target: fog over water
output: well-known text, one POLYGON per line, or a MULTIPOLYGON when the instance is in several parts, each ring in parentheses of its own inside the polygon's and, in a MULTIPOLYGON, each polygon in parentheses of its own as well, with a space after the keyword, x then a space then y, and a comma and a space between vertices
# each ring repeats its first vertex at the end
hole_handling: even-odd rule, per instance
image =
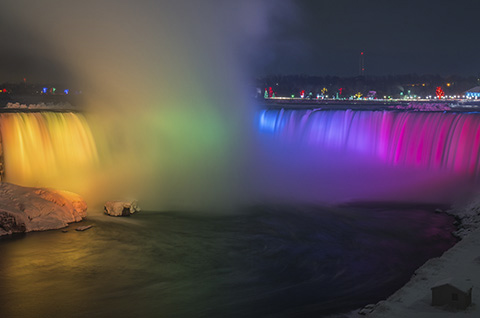
MULTIPOLYGON (((72 180, 62 180, 62 185, 84 196, 89 204, 89 231, 33 233, 0 241, 0 309, 0 316, 89 317, 156 317, 160 315, 180 317, 294 317, 342 313, 382 299, 405 283, 417 267, 451 247, 457 241, 449 234, 454 228, 451 217, 433 212, 439 205, 353 205, 326 207, 318 203, 338 203, 352 200, 450 202, 471 185, 477 167, 468 160, 456 170, 442 164, 417 165, 415 146, 402 148, 404 133, 413 139, 422 134, 420 118, 428 116, 434 136, 437 123, 444 128, 444 154, 456 154, 448 136, 462 136, 459 120, 474 132, 480 118, 455 120, 448 126, 441 115, 397 115, 346 112, 324 113, 259 110, 249 99, 248 77, 265 50, 262 41, 282 23, 290 23, 282 13, 296 10, 289 1, 140 1, 113 0, 97 1, 7 1, 2 2, 1 19, 18 37, 8 52, 20 52, 42 71, 52 70, 40 61, 55 66, 55 74, 83 90, 87 103, 84 115, 26 115, 4 116, 12 128, 25 126, 48 145, 49 137, 34 132, 49 126, 63 137, 78 136, 64 118, 81 123, 76 131, 84 132, 86 145, 96 144, 85 156, 99 161, 87 170, 74 171, 72 180), (130 218, 109 218, 100 214, 103 201, 135 197, 145 211, 130 218), (242 214, 214 214, 190 213, 197 210, 228 211, 242 205, 242 214)), ((73 138, 58 138, 68 146, 52 149, 53 157, 64 156, 69 163, 80 158, 73 138)), ((470 138, 460 138, 466 158, 476 158, 470 138)), ((30 160, 34 153, 10 158, 30 160)), ((8 135, 10 144, 17 144, 16 134, 8 135)))
MULTIPOLYGON (((252 1, 231 2, 221 1, 69 1, 62 1, 7 1, 3 3, 5 15, 3 21, 21 40, 12 41, 12 51, 21 52, 35 64, 40 57, 53 61, 56 67, 43 78, 66 78, 82 89, 87 99, 88 119, 94 133, 103 167, 93 175, 90 188, 82 191, 89 201, 96 203, 113 198, 136 197, 146 206, 180 208, 230 204, 244 197, 245 179, 245 159, 251 154, 248 145, 253 123, 252 106, 247 97, 247 80, 254 58, 261 55, 262 41, 270 33, 270 24, 284 12, 291 9, 288 1, 279 6, 272 1, 252 1), (97 197, 100 188, 102 197, 97 197)), ((32 74, 32 77, 42 78, 41 74, 32 74)))
MULTIPOLYGON (((36 70, 63 78, 83 90, 87 101, 85 115, 97 147, 99 166, 83 174, 82 178, 60 183, 84 196, 91 206, 99 206, 107 200, 137 198, 146 209, 205 210, 223 210, 260 201, 283 201, 316 203, 355 200, 380 200, 432 202, 453 200, 470 185, 469 176, 435 164, 418 167, 414 153, 406 156, 407 160, 393 156, 385 161, 382 153, 365 153, 356 148, 363 145, 362 140, 352 139, 347 149, 334 149, 323 143, 317 145, 302 132, 303 118, 292 119, 288 127, 290 134, 283 133, 281 125, 274 128, 273 138, 265 136, 265 123, 259 120, 260 111, 249 98, 251 93, 248 81, 254 68, 268 57, 269 50, 263 43, 276 29, 289 25, 296 13, 292 2, 257 1, 177 1, 173 2, 141 1, 8 1, 4 3, 3 23, 18 37, 7 52, 21 52, 36 65, 39 59, 51 61, 51 72, 42 68, 36 70)), ((382 142, 390 135, 402 141, 403 132, 411 138, 413 151, 425 116, 405 115, 418 125, 403 126, 407 119, 390 122, 387 115, 382 122, 375 116, 339 112, 333 119, 310 121, 308 127, 330 127, 327 134, 339 134, 349 131, 374 134, 371 142, 382 142), (345 125, 351 116, 359 119, 345 125), (374 133, 383 129, 382 135, 374 133)), ((440 129, 447 135, 419 142, 443 142, 449 156, 455 156, 455 139, 450 143, 448 132, 455 131, 457 120, 440 129)), ((434 132, 440 116, 430 118, 428 130, 434 132)), ((465 119, 470 132, 475 130, 475 124, 465 119)), ((468 171, 478 169, 465 162, 468 171)))
POLYGON ((261 110, 258 115, 258 129, 260 144, 264 155, 257 166, 262 184, 257 192, 265 191, 274 197, 273 201, 284 200, 335 203, 358 200, 363 201, 423 202, 449 203, 466 198, 477 190, 480 171, 480 116, 474 113, 415 112, 352 110, 261 110))

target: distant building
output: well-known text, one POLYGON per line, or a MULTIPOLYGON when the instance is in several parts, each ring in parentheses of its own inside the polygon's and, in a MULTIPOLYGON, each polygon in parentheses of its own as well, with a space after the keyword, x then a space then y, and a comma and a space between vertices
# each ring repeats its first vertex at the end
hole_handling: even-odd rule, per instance
POLYGON ((475 86, 477 87, 472 88, 464 93, 467 98, 480 98, 480 86, 475 86))
POLYGON ((446 279, 437 283, 436 285, 431 288, 432 292, 432 306, 444 306, 455 309, 465 309, 471 304, 472 300, 472 285, 466 282, 458 281, 450 279, 446 279))

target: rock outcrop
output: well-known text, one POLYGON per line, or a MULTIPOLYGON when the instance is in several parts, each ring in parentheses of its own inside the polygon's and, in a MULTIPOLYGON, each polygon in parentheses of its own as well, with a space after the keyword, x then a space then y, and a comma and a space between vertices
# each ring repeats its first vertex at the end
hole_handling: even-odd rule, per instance
POLYGON ((23 187, 17 185, 6 183, 0 183, 0 236, 9 234, 56 229, 66 227, 69 223, 81 221, 86 215, 87 206, 83 199, 78 195, 70 192, 50 189, 23 187))
POLYGON ((140 208, 138 206, 137 201, 109 201, 105 203, 104 208, 104 213, 111 216, 128 216, 136 212, 140 211, 140 208))

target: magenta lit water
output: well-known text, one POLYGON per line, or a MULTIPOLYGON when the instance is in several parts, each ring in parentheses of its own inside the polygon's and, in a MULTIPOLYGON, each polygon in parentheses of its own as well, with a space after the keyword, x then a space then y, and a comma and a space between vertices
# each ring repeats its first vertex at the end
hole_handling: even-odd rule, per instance
POLYGON ((448 202, 474 189, 479 172, 480 124, 480 114, 470 113, 373 111, 356 111, 288 110, 262 110, 258 116, 260 148, 264 150, 262 165, 259 169, 268 181, 262 184, 268 195, 296 200, 339 202, 353 200, 377 200, 448 202))
MULTIPOLYGON (((384 299, 407 282, 416 268, 432 257, 438 256, 455 243, 453 219, 446 215, 433 213, 439 204, 420 205, 416 202, 447 203, 473 186, 477 176, 479 115, 475 114, 392 112, 368 111, 265 110, 258 113, 256 130, 247 135, 254 136, 256 142, 247 156, 252 161, 243 168, 231 171, 232 181, 247 174, 251 184, 245 191, 251 203, 237 214, 209 214, 190 212, 143 211, 138 215, 121 219, 93 214, 85 223, 95 225, 87 232, 76 232, 73 225, 66 234, 60 231, 36 233, 0 240, 0 317, 7 317, 159 317, 319 317, 343 313, 384 299), (342 203, 355 200, 393 201, 397 203, 355 204, 328 207, 310 203, 342 203)), ((46 116, 36 116, 35 120, 44 121, 46 116)))
MULTIPOLYGON (((232 142, 229 147, 244 155, 229 166, 229 178, 221 178, 226 188, 235 188, 235 197, 241 197, 245 204, 260 202, 311 203, 341 203, 351 201, 389 201, 439 203, 449 203, 476 189, 479 171, 480 125, 480 113, 445 113, 441 112, 294 110, 259 110, 256 119, 257 128, 255 134, 250 131, 243 134, 243 146, 232 142), (248 143, 256 146, 245 147, 248 143), (243 186, 231 186, 238 183, 243 186)), ((87 122, 80 114, 31 113, 25 114, 4 114, 1 121, 6 175, 9 181, 25 185, 58 187, 76 191, 85 196, 84 188, 95 188, 96 181, 84 171, 97 163, 96 147, 87 122), (90 186, 71 188, 80 182, 90 186)), ((176 189, 171 179, 152 173, 156 169, 145 164, 151 173, 141 180, 158 195, 167 191, 151 185, 160 184, 176 189)), ((199 183, 196 187, 209 187, 212 179, 225 172, 217 166, 206 178, 196 178, 203 173, 190 173, 187 184, 199 183)), ((196 162, 189 170, 202 170, 209 161, 201 157, 185 156, 186 163, 196 162)), ((227 197, 216 191, 211 206, 227 197)), ((152 142, 151 146, 161 153, 169 151, 152 142)), ((194 196, 176 195, 186 202, 194 200, 194 196)), ((135 165, 126 166, 124 171, 135 172, 135 165)), ((138 157, 139 161, 151 162, 153 158, 138 157)), ((197 119, 195 124, 209 126, 203 120, 197 119)), ((155 166, 163 166, 166 162, 158 161, 155 166)), ((102 201, 107 196, 102 189, 102 201)), ((208 158, 214 158, 216 153, 211 153, 208 158)), ((140 195, 139 200, 146 201, 140 195)))

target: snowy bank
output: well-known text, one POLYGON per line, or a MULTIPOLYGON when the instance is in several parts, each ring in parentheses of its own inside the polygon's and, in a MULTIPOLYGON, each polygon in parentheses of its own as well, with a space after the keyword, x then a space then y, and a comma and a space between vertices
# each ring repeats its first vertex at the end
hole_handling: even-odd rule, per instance
POLYGON ((50 103, 44 104, 46 103, 30 104, 23 104, 18 102, 14 103, 8 102, 5 107, 7 109, 16 109, 23 110, 27 109, 32 110, 68 110, 73 109, 72 105, 69 103, 50 103))
POLYGON ((412 102, 407 105, 403 105, 389 106, 389 108, 394 109, 408 110, 415 111, 426 111, 430 112, 435 111, 450 111, 452 107, 449 107, 447 103, 426 103, 412 102))
POLYGON ((80 196, 70 192, 50 189, 23 187, 7 183, 0 183, 0 236, 9 234, 56 229, 66 227, 69 223, 81 221, 86 215, 87 205, 80 196))
POLYGON ((454 206, 448 213, 454 215, 460 223, 459 230, 453 234, 463 239, 453 247, 444 253, 441 257, 432 259, 428 261, 416 271, 409 282, 385 301, 379 302, 375 307, 373 312, 366 316, 373 318, 416 317, 428 318, 433 317, 480 317, 480 197, 466 204, 454 206), (465 310, 455 310, 447 308, 431 306, 432 296, 431 288, 441 281, 451 279, 473 287, 472 298, 472 305, 465 310))

